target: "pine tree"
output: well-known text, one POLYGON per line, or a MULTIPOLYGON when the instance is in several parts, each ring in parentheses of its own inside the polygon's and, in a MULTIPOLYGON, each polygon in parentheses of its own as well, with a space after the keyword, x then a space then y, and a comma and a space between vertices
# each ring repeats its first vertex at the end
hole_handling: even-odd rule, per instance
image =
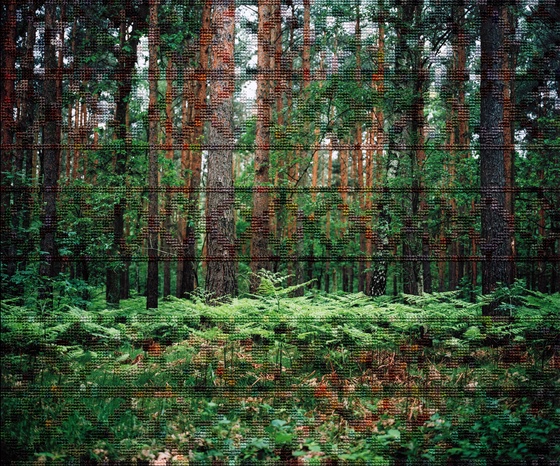
POLYGON ((233 96, 235 85, 234 43, 235 35, 235 0, 224 0, 213 4, 212 22, 214 33, 211 49, 211 72, 212 82, 210 94, 210 125, 208 135, 208 171, 206 204, 207 258, 206 289, 211 299, 218 300, 235 295, 237 291, 235 227, 233 207, 235 198, 233 183, 233 96))
POLYGON ((159 254, 158 249, 160 225, 159 217, 158 174, 158 145, 159 141, 158 132, 159 120, 157 87, 159 76, 158 58, 159 42, 158 8, 159 0, 150 0, 148 45, 149 53, 149 98, 148 117, 149 121, 148 136, 149 147, 148 152, 148 185, 149 189, 148 200, 148 265, 146 289, 148 309, 158 307, 159 284, 158 269, 159 254))
MULTIPOLYGON (((269 183, 270 145, 270 99, 271 57, 273 49, 271 42, 271 6, 267 0, 258 0, 258 28, 257 65, 258 69, 256 103, 257 109, 257 114, 255 148, 255 170, 251 232, 251 268, 254 275, 261 269, 270 270, 269 258, 270 254, 268 242, 269 230, 269 198, 268 187, 269 183)), ((253 275, 251 281, 251 291, 255 292, 260 284, 257 276, 253 275)))
MULTIPOLYGON (((494 0, 481 7, 481 25, 480 29, 481 49, 481 93, 480 116, 480 173, 482 216, 481 247, 482 259, 482 293, 488 294, 495 290, 499 284, 506 285, 510 283, 511 277, 509 254, 511 250, 512 233, 508 225, 508 206, 506 202, 506 190, 507 186, 505 157, 504 150, 506 146, 504 131, 504 82, 505 57, 503 53, 504 43, 504 30, 499 19, 504 17, 506 6, 500 1, 494 0)), ((483 312, 487 314, 496 313, 497 302, 484 307, 483 312)))

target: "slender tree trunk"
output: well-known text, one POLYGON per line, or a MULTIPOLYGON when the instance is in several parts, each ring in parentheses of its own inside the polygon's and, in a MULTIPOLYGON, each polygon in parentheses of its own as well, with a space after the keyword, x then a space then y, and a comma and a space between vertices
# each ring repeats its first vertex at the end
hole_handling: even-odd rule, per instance
POLYGON ((509 239, 508 248, 508 268, 509 274, 508 283, 513 283, 516 275, 516 265, 515 258, 516 254, 515 239, 515 199, 514 190, 515 186, 514 167, 514 136, 515 74, 517 62, 517 51, 514 41, 516 30, 515 18, 510 8, 506 6, 502 11, 502 18, 504 30, 504 68, 503 72, 504 90, 503 102, 504 113, 503 117, 504 123, 504 164, 505 186, 505 200, 507 215, 507 231, 509 239))
POLYGON ((207 76, 210 52, 210 45, 212 38, 211 22, 212 16, 212 0, 207 0, 203 6, 202 15, 202 23, 199 41, 199 67, 200 77, 195 85, 190 120, 193 129, 188 132, 190 139, 188 143, 189 147, 188 152, 190 172, 190 178, 188 182, 189 194, 184 245, 184 259, 181 291, 180 296, 194 291, 198 284, 197 273, 196 244, 197 232, 196 226, 199 214, 199 192, 201 180, 202 152, 200 146, 203 137, 205 116, 207 112, 207 76))
MULTIPOLYGON (((388 265, 386 260, 379 257, 387 254, 389 219, 386 205, 382 205, 378 217, 378 241, 375 248, 377 259, 372 271, 368 273, 368 277, 366 281, 366 293, 374 296, 379 296, 385 294, 386 289, 388 265)), ((382 105, 378 109, 374 109, 373 114, 372 128, 375 136, 372 156, 372 165, 371 184, 380 190, 383 182, 383 156, 385 140, 384 123, 385 118, 382 105)), ((379 30, 377 56, 377 69, 373 76, 373 86, 381 98, 384 94, 385 64, 385 26, 383 5, 381 0, 378 5, 378 26, 379 30)), ((373 230, 370 249, 373 254, 373 230)))
MULTIPOLYGON (((363 213, 365 208, 363 188, 364 188, 363 160, 362 145, 362 121, 357 120, 354 129, 354 142, 353 157, 356 168, 355 176, 356 174, 357 201, 361 212, 363 213)), ((362 72, 361 49, 362 38, 361 35, 361 19, 359 1, 356 4, 356 16, 354 36, 355 44, 355 55, 356 59, 355 78, 358 86, 361 87, 362 72)), ((365 263, 362 255, 367 255, 365 228, 367 222, 366 217, 361 214, 360 216, 362 224, 359 229, 359 242, 361 255, 358 264, 358 292, 364 292, 366 279, 365 272, 365 263)))
MULTIPOLYGON (((469 118, 465 95, 465 81, 469 78, 466 70, 467 62, 466 44, 467 39, 465 34, 464 23, 465 10, 463 5, 454 5, 452 10, 456 32, 452 37, 452 43, 453 59, 451 63, 450 75, 452 80, 450 84, 450 91, 452 95, 452 105, 449 115, 448 121, 450 161, 449 169, 451 186, 455 186, 456 181, 461 187, 467 181, 463 174, 457 174, 456 166, 461 166, 463 161, 469 157, 468 144, 468 122, 469 118)), ((455 236, 450 243, 449 256, 449 289, 454 290, 458 288, 466 267, 464 259, 468 246, 455 236)), ((450 201, 451 209, 451 231, 457 232, 457 216, 466 216, 466 206, 462 202, 459 206, 456 197, 452 197, 450 201)))
MULTIPOLYGON (((311 0, 303 0, 303 36, 302 61, 301 68, 303 80, 303 98, 305 102, 309 97, 308 88, 311 82, 311 46, 312 42, 311 21, 311 0)), ((295 223, 295 239, 295 253, 296 259, 294 265, 294 281, 297 285, 303 283, 304 279, 303 261, 304 249, 303 219, 304 215, 302 210, 297 206, 291 221, 295 223)), ((303 179, 299 169, 299 164, 303 161, 305 154, 303 150, 295 150, 297 160, 294 166, 294 175, 295 185, 301 183, 303 179)), ((292 296, 304 296, 304 290, 302 287, 292 292, 292 296)), ((308 122, 304 122, 304 133, 307 135, 310 131, 308 122)), ((294 192, 292 200, 294 204, 298 205, 297 197, 297 193, 294 192)))
MULTIPOLYGON (((282 15, 281 0, 271 0, 271 15, 272 28, 271 33, 271 46, 274 52, 271 59, 270 69, 274 70, 273 89, 271 95, 271 109, 274 109, 273 115, 275 119, 276 129, 271 147, 277 151, 283 150, 284 154, 276 158, 276 162, 274 182, 274 192, 272 201, 272 209, 270 229, 274 236, 275 245, 280 245, 283 237, 283 229, 285 222, 285 180, 285 165, 287 150, 280 148, 286 139, 284 120, 284 97, 286 86, 286 80, 287 71, 282 59, 283 54, 282 27, 282 15)), ((274 256, 273 271, 277 273, 280 265, 280 248, 271 247, 274 256)))
MULTIPOLYGON (((418 181, 419 227, 422 233, 421 243, 422 267, 422 280, 423 292, 432 293, 432 280, 430 254, 430 242, 429 231, 427 226, 428 204, 426 199, 426 195, 424 181, 424 164, 426 159, 425 144, 424 98, 426 78, 427 73, 423 65, 423 56, 424 42, 422 38, 418 41, 417 62, 417 73, 415 113, 413 121, 413 125, 416 135, 416 161, 418 181)), ((418 11, 417 16, 421 15, 418 11)))
MULTIPOLYGON (((40 274, 47 277, 54 277, 59 274, 60 266, 57 244, 57 227, 58 223, 57 210, 57 198, 60 164, 61 128, 61 100, 60 102, 61 71, 58 67, 58 62, 55 44, 56 19, 57 9, 56 4, 46 4, 45 9, 45 46, 44 55, 45 71, 44 90, 45 106, 45 117, 43 141, 44 146, 42 164, 43 178, 42 182, 43 202, 44 208, 42 217, 41 238, 41 250, 44 254, 43 259, 40 264, 40 274)), ((40 298, 48 298, 52 296, 52 289, 47 286, 40 291, 40 298)))
MULTIPOLYGON (((33 148, 34 139, 33 132, 29 129, 34 127, 35 117, 35 95, 33 83, 31 77, 34 67, 34 58, 33 53, 36 41, 35 10, 33 1, 27 2, 26 21, 27 28, 26 32, 24 55, 22 61, 22 74, 23 78, 21 82, 21 104, 18 115, 16 138, 17 152, 16 160, 20 160, 16 164, 23 177, 27 182, 25 188, 13 202, 20 211, 21 226, 24 232, 28 232, 30 227, 34 200, 29 183, 33 176, 33 169, 32 162, 34 149, 33 148)), ((30 233, 23 233, 24 241, 21 248, 21 261, 18 266, 23 270, 26 266, 28 254, 33 250, 30 233)))
MULTIPOLYGON (((192 113, 191 107, 193 106, 194 100, 193 96, 194 82, 189 82, 186 78, 183 83, 181 101, 181 134, 180 138, 181 152, 181 156, 180 177, 185 177, 185 185, 188 191, 188 180, 187 176, 190 165, 189 151, 187 150, 190 133, 191 119, 189 118, 192 113)), ((183 294, 182 286, 185 255, 185 248, 186 240, 185 233, 187 222, 185 216, 180 216, 177 220, 177 235, 178 241, 182 246, 178 253, 176 273, 176 296, 180 298, 183 294)))
MULTIPOLYGON (((258 39, 257 62, 258 71, 256 96, 257 114, 255 146, 255 172, 253 198, 253 206, 251 226, 251 270, 255 275, 260 269, 269 270, 270 266, 269 258, 270 254, 268 242, 270 213, 268 188, 269 184, 270 118, 270 86, 269 82, 270 58, 272 53, 271 40, 271 14, 269 2, 265 0, 258 0, 258 39)), ((257 276, 252 274, 251 285, 251 292, 256 292, 260 281, 257 276)))
MULTIPOLYGON (((481 225, 482 281, 482 293, 488 294, 495 290, 499 284, 508 285, 511 275, 509 261, 509 253, 511 245, 511 236, 508 226, 508 209, 505 192, 507 186, 504 153, 504 83, 503 70, 505 65, 503 52, 504 42, 504 32, 497 18, 503 17, 503 2, 492 0, 481 6, 481 97, 480 120, 480 173, 482 214, 481 225)), ((483 307, 483 314, 490 315, 497 313, 498 302, 483 307)))
MULTIPOLYGON (((302 282, 303 273, 300 254, 302 245, 298 243, 298 217, 300 211, 298 207, 298 193, 294 190, 290 195, 288 199, 287 225, 287 234, 290 247, 290 259, 288 265, 288 270, 289 274, 288 285, 298 284, 302 282)), ((300 150, 295 149, 291 151, 288 160, 288 186, 297 187, 300 180, 299 165, 301 154, 300 150)), ((294 50, 294 32, 296 26, 294 5, 292 3, 292 8, 289 35, 289 50, 294 50)), ((310 3, 308 1, 304 6, 304 50, 310 43, 310 31, 306 25, 307 14, 305 12, 306 8, 309 8, 310 3), (308 40, 306 40, 306 31, 308 40)), ((291 109, 293 102, 293 81, 289 79, 287 85, 287 109, 291 109)), ((288 76, 292 76, 294 72, 294 62, 291 56, 288 60, 288 76)), ((305 73, 305 68, 308 64, 304 59, 302 66, 305 88, 305 80, 310 78, 310 72, 305 73)), ((292 296, 302 296, 304 292, 302 288, 293 291, 292 296)), ((306 55, 305 51, 302 55, 302 57, 306 55)), ((290 116, 286 120, 290 122, 290 116)))
POLYGON ((148 117, 149 121, 148 136, 149 149, 148 172, 148 183, 149 187, 148 202, 148 265, 146 291, 148 309, 158 307, 158 264, 159 260, 158 239, 160 229, 158 189, 158 127, 159 119, 157 89, 159 74, 158 59, 159 39, 158 8, 159 0, 150 0, 148 50, 149 48, 149 98, 148 117))
POLYGON ((224 0, 215 4, 212 15, 212 21, 214 28, 214 35, 212 43, 212 72, 215 79, 210 91, 211 113, 211 121, 208 138, 211 143, 208 159, 208 172, 206 214, 208 259, 206 281, 206 288, 210 295, 210 300, 219 300, 236 295, 237 289, 234 211, 233 207, 235 198, 232 171, 234 137, 233 132, 233 95, 235 87, 234 38, 235 30, 235 0, 224 0))
MULTIPOLYGON (((339 155, 340 169, 340 184, 339 191, 341 195, 341 204, 340 208, 341 212, 341 218, 340 237, 341 239, 345 238, 349 211, 348 198, 348 170, 349 158, 348 149, 346 148, 347 144, 342 144, 338 151, 339 155)), ((342 289, 345 293, 349 291, 349 268, 345 260, 343 261, 341 270, 342 278, 342 289)))
MULTIPOLYGON (((331 210, 329 209, 326 214, 325 232, 325 236, 327 245, 327 260, 325 264, 325 290, 328 294, 331 290, 330 285, 331 270, 330 263, 330 259, 332 247, 331 238, 331 210)), ((329 150, 329 155, 327 171, 327 186, 330 190, 332 186, 333 158, 333 142, 334 136, 333 134, 330 135, 329 150)))
POLYGON ((13 239, 18 234, 16 230, 17 226, 15 212, 11 212, 11 205, 15 206, 16 192, 12 196, 10 192, 16 183, 17 177, 12 181, 11 177, 4 174, 13 174, 17 169, 17 156, 13 149, 16 124, 14 117, 14 111, 16 104, 15 82, 16 78, 16 0, 11 0, 5 4, 6 12, 2 26, 3 30, 1 74, 2 78, 1 91, 1 145, 2 149, 0 170, 2 182, 2 190, 0 206, 0 234, 2 238, 3 259, 6 269, 1 271, 11 277, 16 273, 16 245, 13 239))
MULTIPOLYGON (((467 69, 467 36, 464 25, 465 20, 464 17, 465 14, 464 7, 460 6, 457 13, 458 21, 458 31, 456 45, 457 52, 458 96, 457 108, 458 120, 458 133, 457 138, 458 148, 460 152, 460 160, 463 162, 471 157, 469 146, 470 142, 469 137, 469 107, 466 101, 466 81, 469 79, 467 69)), ((458 261, 457 286, 460 284, 465 274, 471 275, 472 269, 468 271, 468 264, 465 259, 470 245, 460 242, 457 249, 458 261)), ((459 216, 466 217, 468 210, 468 206, 463 203, 459 206, 459 216)), ((468 181, 463 173, 459 179, 463 187, 468 181)), ((474 280, 476 286, 476 273, 474 273, 474 280)), ((473 262, 475 267, 476 271, 476 262, 473 262)), ((471 247, 471 254, 474 254, 471 247)), ((474 293, 474 286, 471 288, 474 293)))
MULTIPOLYGON (((167 297, 171 295, 171 267, 172 245, 172 237, 171 232, 172 224, 171 213, 172 215, 171 193, 168 189, 165 198, 165 210, 164 231, 162 249, 164 255, 163 286, 163 296, 167 297)), ((172 105, 173 101, 173 62, 170 54, 167 58, 166 77, 166 110, 165 137, 166 157, 169 167, 173 167, 173 109, 172 105)))
MULTIPOLYGON (((417 153, 416 152, 418 132, 417 110, 418 98, 417 92, 418 76, 403 84, 404 89, 412 93, 412 104, 396 111, 400 119, 397 123, 402 130, 400 138, 403 143, 410 148, 407 150, 410 161, 411 200, 401 199, 401 206, 404 212, 412 212, 403 219, 404 224, 402 250, 402 274, 403 292, 407 294, 418 294, 420 281, 419 264, 420 248, 419 244, 417 219, 419 206, 419 195, 420 189, 418 175, 417 153)), ((395 67, 397 75, 402 72, 407 73, 407 66, 413 68, 416 73, 421 72, 415 68, 418 64, 418 55, 417 44, 413 48, 408 44, 413 41, 418 44, 417 12, 422 3, 403 2, 399 12, 402 20, 397 27, 397 48, 395 56, 395 67)))
MULTIPOLYGON (((127 111, 132 91, 132 79, 137 58, 137 49, 139 38, 137 37, 135 23, 132 24, 131 36, 127 41, 127 30, 130 25, 123 8, 121 16, 123 17, 120 27, 118 67, 119 83, 117 89, 114 125, 115 129, 114 135, 118 149, 114 152, 115 174, 117 179, 115 184, 122 185, 126 171, 128 156, 131 146, 127 133, 127 111)), ((112 257, 106 269, 106 300, 108 304, 118 307, 122 295, 128 295, 128 291, 121 290, 121 282, 123 282, 123 274, 127 273, 123 267, 121 260, 125 247, 126 239, 124 235, 124 213, 126 209, 126 195, 120 195, 113 208, 113 242, 110 253, 112 257)))
MULTIPOLYGON (((375 137, 376 129, 372 126, 375 122, 375 109, 371 111, 372 127, 367 130, 366 138, 367 142, 365 165, 365 197, 364 206, 365 212, 373 212, 373 202, 375 195, 373 189, 373 183, 374 175, 373 171, 374 163, 373 165, 375 146, 375 137)), ((364 249, 366 258, 365 263, 363 291, 366 295, 371 295, 372 274, 371 270, 372 264, 371 258, 373 257, 373 215, 368 215, 366 221, 364 239, 364 249)))

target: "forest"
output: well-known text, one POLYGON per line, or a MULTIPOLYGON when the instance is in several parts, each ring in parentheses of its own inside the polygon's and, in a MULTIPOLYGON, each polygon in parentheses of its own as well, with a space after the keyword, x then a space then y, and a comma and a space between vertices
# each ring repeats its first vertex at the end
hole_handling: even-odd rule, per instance
POLYGON ((545 0, 7 0, 1 3, 1 138, 0 267, 1 457, 11 464, 148 465, 189 464, 558 465, 560 456, 560 3, 545 0))

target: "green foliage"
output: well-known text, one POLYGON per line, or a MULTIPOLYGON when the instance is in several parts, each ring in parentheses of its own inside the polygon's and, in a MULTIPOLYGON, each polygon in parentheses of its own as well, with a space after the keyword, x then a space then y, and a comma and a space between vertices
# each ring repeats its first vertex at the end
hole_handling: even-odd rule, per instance
POLYGON ((15 300, 2 301, 1 348, 3 358, 2 391, 15 395, 20 389, 49 395, 49 403, 41 403, 41 398, 8 396, 3 399, 1 444, 20 458, 73 461, 88 458, 97 462, 142 460, 183 455, 199 462, 224 461, 234 464, 259 464, 265 461, 281 462, 291 457, 318 464, 328 458, 351 464, 414 464, 418 459, 436 465, 470 461, 515 463, 527 458, 534 461, 558 457, 557 438, 560 432, 555 344, 558 340, 559 296, 530 292, 520 285, 508 291, 511 317, 499 319, 481 316, 481 303, 465 303, 452 293, 372 299, 360 294, 288 298, 289 289, 281 286, 285 277, 264 272, 257 299, 238 298, 219 306, 207 306, 203 295, 189 301, 174 299, 166 300, 157 311, 145 309, 143 297, 125 301, 120 309, 105 309, 95 302, 86 310, 65 304, 53 309, 23 306, 15 300), (423 390, 436 387, 441 395, 422 396, 423 390), (532 389, 541 394, 537 400, 530 397, 532 389), (504 390, 513 395, 499 399, 504 390))

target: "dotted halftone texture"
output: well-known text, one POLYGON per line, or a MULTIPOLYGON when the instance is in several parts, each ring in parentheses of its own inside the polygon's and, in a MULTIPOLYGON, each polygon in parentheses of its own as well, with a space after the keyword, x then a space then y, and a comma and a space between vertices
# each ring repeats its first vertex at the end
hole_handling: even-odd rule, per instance
MULTIPOLYGON (((481 262, 495 257, 493 245, 481 241, 481 214, 492 193, 481 193, 478 176, 480 55, 476 2, 466 2, 462 14, 453 2, 434 2, 424 9, 426 21, 419 24, 410 8, 411 29, 396 20, 398 2, 360 2, 360 33, 356 29, 355 1, 312 2, 311 28, 304 34, 304 6, 301 1, 272 3, 282 23, 282 48, 268 50, 274 66, 260 71, 256 64, 258 22, 255 5, 238 2, 235 73, 225 74, 202 67, 197 61, 202 45, 211 44, 214 25, 200 29, 201 4, 160 1, 160 66, 158 111, 148 115, 148 38, 145 6, 142 1, 114 2, 105 11, 97 1, 60 2, 56 49, 61 61, 62 90, 56 105, 62 110, 59 184, 45 189, 41 185, 44 130, 50 118, 42 85, 48 77, 41 62, 44 32, 43 12, 37 9, 33 67, 25 58, 25 31, 31 19, 28 3, 17 1, 16 20, 19 36, 13 100, 2 99, 2 158, 2 256, 3 264, 31 264, 41 260, 41 236, 55 231, 60 254, 48 258, 74 277, 103 276, 106 266, 128 265, 133 286, 144 292, 148 234, 156 228, 161 242, 159 262, 197 261, 199 282, 203 283, 205 262, 221 258, 208 256, 203 242, 221 213, 204 211, 206 197, 215 193, 205 187, 207 162, 218 150, 233 149, 234 188, 216 189, 235 213, 236 233, 233 245, 223 238, 243 274, 252 259, 268 261, 276 271, 317 279, 311 287, 333 290, 398 292, 412 279, 436 291, 480 286, 481 262), (212 83, 225 79, 233 80, 235 105, 230 143, 223 147, 204 137, 212 118, 212 101, 196 101, 201 82, 212 83), (135 34, 141 34, 128 111, 131 122, 122 141, 114 136, 117 87, 128 75, 117 62, 135 34), (147 128, 153 118, 159 121, 160 151, 159 217, 148 221, 147 128), (252 166, 256 149, 269 149, 270 185, 254 187, 252 166), (57 190, 57 216, 50 225, 42 213, 42 198, 47 189, 57 190), (266 235, 270 253, 266 258, 252 258, 250 243, 255 235, 266 235), (268 147, 255 146, 255 120, 267 113, 268 147), (255 192, 268 194, 269 206, 262 219, 251 216, 255 192), (114 218, 124 208, 125 240, 113 247, 114 218), (255 100, 258 79, 269 83, 268 99, 259 109, 255 100), (202 185, 192 188, 193 160, 201 157, 202 185), (125 175, 113 176, 121 152, 127 152, 125 175), (466 16, 464 28, 450 28, 451 15, 466 16), (26 115, 12 110, 27 98, 33 105, 26 115), (310 68, 305 70, 301 56, 308 45, 311 51, 310 68), (464 69, 456 68, 462 46, 467 56, 464 69), (186 246, 196 240, 194 257, 186 246)), ((118 325, 130 349, 87 340, 96 319, 83 314, 56 343, 37 333, 37 348, 29 350, 30 370, 2 378, 3 396, 10 421, 34 413, 35 420, 18 433, 36 447, 72 443, 76 459, 88 448, 103 458, 109 441, 127 461, 145 449, 187 459, 189 452, 214 448, 206 442, 221 415, 235 412, 248 429, 226 426, 233 442, 215 447, 231 458, 238 458, 246 445, 234 439, 268 437, 262 429, 267 410, 298 424, 298 438, 324 439, 334 431, 341 451, 354 442, 345 426, 366 437, 383 416, 399 419, 411 429, 419 428, 437 411, 444 414, 457 405, 472 406, 473 414, 495 413, 495 401, 531 397, 535 414, 555 392, 543 382, 525 389, 502 387, 505 372, 515 364, 527 370, 539 365, 548 376, 560 366, 557 346, 543 346, 541 362, 526 344, 510 344, 485 351, 475 344, 438 350, 427 329, 446 320, 418 317, 415 335, 399 334, 408 321, 346 316, 326 319, 336 330, 330 337, 316 328, 317 339, 294 335, 295 325, 279 323, 270 334, 225 338, 196 335, 217 320, 163 322, 154 311, 139 319, 154 334, 128 331, 137 324, 123 316, 108 316, 107 326, 118 325), (54 343, 67 346, 74 342, 87 346, 82 368, 60 366, 60 374, 47 370, 50 361, 61 365, 54 343), (366 322, 392 345, 387 348, 373 338, 352 335, 348 327, 366 322), (294 373, 302 374, 302 383, 294 385, 294 373), (464 369, 464 378, 452 373, 464 369)), ((511 93, 518 102, 508 113, 514 133, 504 152, 515 150, 514 171, 525 175, 505 190, 516 212, 494 211, 507 220, 506 236, 515 244, 512 253, 502 257, 529 286, 547 292, 559 291, 560 208, 558 126, 558 51, 552 47, 539 61, 528 60, 536 24, 519 18, 516 32, 505 31, 508 64, 515 68, 514 50, 524 68, 502 72, 511 78, 511 93)), ((550 5, 534 12, 535 21, 557 38, 560 34, 550 5)), ((234 335, 249 319, 218 322, 225 335, 234 335)), ((515 325, 514 320, 493 323, 470 318, 467 325, 515 325)), ((185 313, 196 312, 186 303, 185 313)))

